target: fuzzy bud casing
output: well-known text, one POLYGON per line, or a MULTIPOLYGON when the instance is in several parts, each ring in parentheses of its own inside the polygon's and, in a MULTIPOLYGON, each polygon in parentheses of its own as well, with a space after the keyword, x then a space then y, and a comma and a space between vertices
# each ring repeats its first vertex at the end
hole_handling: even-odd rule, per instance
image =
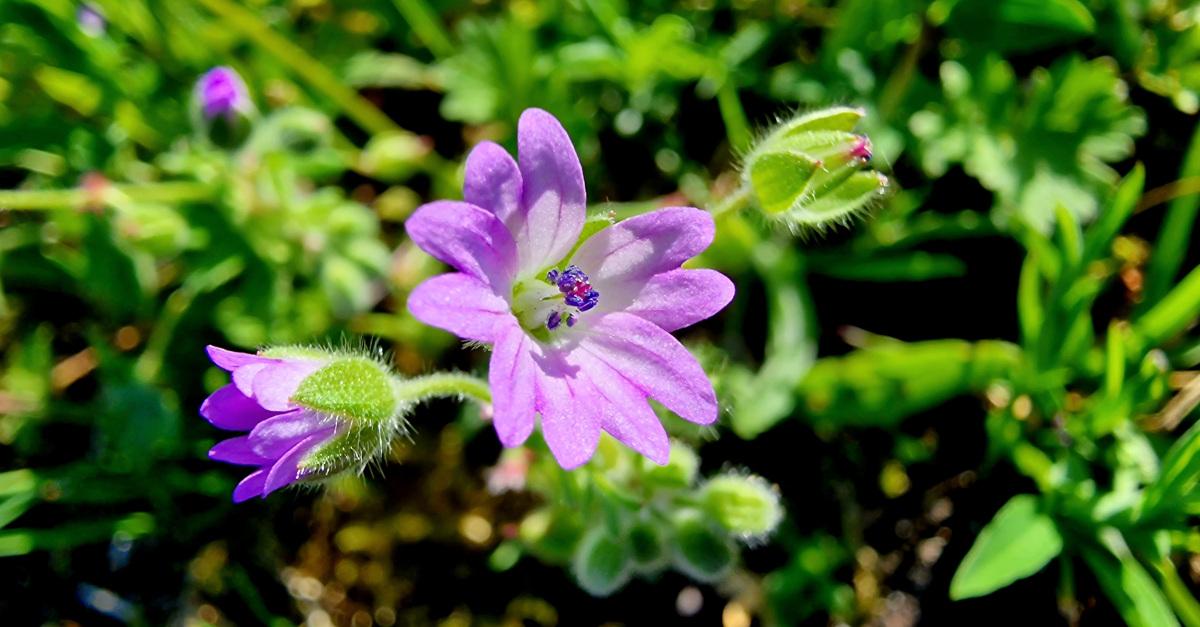
POLYGON ((888 186, 888 177, 868 168, 872 154, 870 139, 852 132, 865 113, 861 108, 834 107, 801 115, 779 126, 753 147, 744 160, 743 183, 750 186, 758 205, 767 216, 796 228, 819 228, 845 221, 885 193, 888 186))

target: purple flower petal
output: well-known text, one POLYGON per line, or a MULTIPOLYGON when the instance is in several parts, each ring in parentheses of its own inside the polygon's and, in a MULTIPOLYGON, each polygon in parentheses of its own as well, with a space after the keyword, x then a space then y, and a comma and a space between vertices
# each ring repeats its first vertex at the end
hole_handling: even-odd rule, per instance
POLYGON ((248 436, 251 447, 258 454, 268 459, 276 459, 297 443, 312 434, 329 428, 330 424, 318 414, 304 410, 295 410, 266 420, 253 429, 248 436))
POLYGON ((243 431, 250 430, 260 422, 276 414, 264 409, 253 400, 245 395, 233 384, 227 384, 216 391, 204 400, 200 408, 200 414, 214 426, 221 429, 243 431))
POLYGON ((557 263, 571 250, 578 238, 586 217, 586 196, 581 165, 569 137, 557 119, 541 109, 526 109, 518 123, 518 160, 523 181, 522 198, 523 219, 515 223, 514 236, 520 250, 520 274, 527 275, 557 263))
POLYGON ((697 361, 674 337, 656 325, 635 315, 621 312, 612 312, 604 315, 593 321, 580 341, 580 348, 611 367, 648 395, 657 400, 684 419, 701 424, 709 424, 716 421, 718 410, 713 387, 697 361))
POLYGON ((416 287, 408 298, 407 307, 414 317, 429 325, 447 330, 463 338, 487 342, 493 342, 493 329, 499 324, 512 320, 508 302, 493 292, 491 288, 475 277, 461 273, 451 273, 432 277, 416 287))
POLYGON ((281 360, 281 361, 267 365, 254 375, 252 385, 253 397, 263 408, 273 411, 286 411, 293 408, 290 400, 303 380, 326 365, 325 361, 307 360, 281 360))
POLYGON ((210 459, 233 464, 260 466, 272 460, 262 456, 253 450, 248 436, 242 436, 221 441, 211 448, 208 454, 210 459))
POLYGON ((535 344, 516 323, 496 329, 495 345, 489 364, 489 386, 492 392, 493 422, 501 443, 508 448, 519 445, 528 438, 534 428, 536 409, 536 379, 538 367, 534 360, 535 344))
POLYGON ((707 269, 675 269, 651 277, 628 305, 624 307, 626 311, 654 323, 668 332, 691 325, 711 317, 725 307, 733 298, 735 291, 733 283, 721 273, 707 269))
POLYGON ((251 397, 253 396, 253 382, 258 373, 262 371, 271 361, 262 361, 241 366, 234 370, 231 378, 233 383, 242 394, 251 397))
POLYGON ((263 496, 297 481, 299 477, 298 467, 301 460, 312 448, 330 438, 334 434, 334 429, 330 428, 309 436, 298 443, 280 457, 271 468, 266 479, 262 492, 263 496))
POLYGON ((240 503, 257 496, 261 496, 268 474, 268 470, 264 468, 252 473, 243 479, 236 487, 233 492, 233 503, 240 503))
POLYGON ((606 290, 622 288, 625 283, 635 282, 639 284, 650 276, 678 268, 682 263, 704 250, 712 241, 715 229, 710 213, 689 207, 673 207, 661 209, 627 219, 598 232, 583 243, 572 258, 571 263, 578 266, 589 275, 592 283, 605 299, 606 290))
POLYGON ((206 350, 212 362, 219 367, 229 372, 233 372, 237 369, 250 364, 271 362, 275 360, 257 355, 257 354, 232 351, 215 346, 209 345, 206 350))
POLYGON ((516 163, 506 150, 493 142, 481 142, 468 155, 465 168, 464 201, 490 211, 509 227, 510 232, 515 232, 514 224, 524 220, 520 212, 521 195, 523 186, 521 174, 516 163))
POLYGON ((584 464, 593 456, 599 441, 601 430, 597 399, 599 394, 587 379, 579 376, 578 371, 571 375, 566 365, 542 363, 543 371, 537 378, 538 403, 542 419, 541 423, 543 436, 554 457, 562 468, 569 470, 584 464))
POLYGON ((601 427, 616 439, 660 465, 665 465, 669 462, 670 446, 668 435, 660 420, 648 403, 644 393, 631 383, 622 375, 598 359, 586 358, 580 360, 580 366, 598 394, 607 402, 601 403, 601 427))
POLYGON ((406 221, 405 228, 411 239, 423 250, 459 271, 475 277, 487 283, 498 293, 507 292, 516 268, 516 249, 511 235, 503 223, 489 211, 464 202, 436 201, 422 206, 406 221))

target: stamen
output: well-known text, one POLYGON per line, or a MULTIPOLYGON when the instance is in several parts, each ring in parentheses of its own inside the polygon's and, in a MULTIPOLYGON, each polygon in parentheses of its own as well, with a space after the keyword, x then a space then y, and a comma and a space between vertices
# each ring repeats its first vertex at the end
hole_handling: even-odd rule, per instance
POLYGON ((552 311, 547 320, 546 325, 549 330, 555 330, 561 323, 561 317, 560 312, 556 311, 552 311))
MULTIPOLYGON (((600 294, 591 286, 589 277, 578 266, 570 265, 564 270, 551 269, 547 272, 546 279, 557 287, 563 298, 565 304, 576 309, 580 312, 588 311, 597 305, 600 294)), ((570 327, 573 323, 570 314, 565 320, 570 327)))

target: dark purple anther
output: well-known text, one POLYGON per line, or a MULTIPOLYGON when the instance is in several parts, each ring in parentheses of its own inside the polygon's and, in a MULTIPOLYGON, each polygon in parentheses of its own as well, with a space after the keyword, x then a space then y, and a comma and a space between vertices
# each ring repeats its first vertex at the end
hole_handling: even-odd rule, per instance
POLYGON ((554 330, 559 327, 562 321, 561 314, 557 311, 553 311, 549 316, 547 320, 546 325, 549 330, 554 330))
POLYGON ((564 271, 552 270, 547 273, 547 278, 550 282, 555 283, 559 290, 563 294, 565 304, 576 308, 581 312, 594 308, 598 303, 599 293, 591 287, 589 276, 575 265, 570 265, 564 271))
POLYGON ((568 313, 566 316, 566 323, 568 327, 572 327, 575 325, 577 318, 572 314, 568 313))

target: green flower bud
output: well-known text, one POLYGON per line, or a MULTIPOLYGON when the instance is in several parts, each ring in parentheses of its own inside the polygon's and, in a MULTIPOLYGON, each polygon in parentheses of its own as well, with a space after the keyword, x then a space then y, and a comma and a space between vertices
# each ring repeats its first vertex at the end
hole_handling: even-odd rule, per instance
POLYGON ((673 544, 672 561, 677 570, 699 581, 706 582, 714 582, 723 578, 733 567, 736 557, 735 547, 727 534, 712 525, 705 514, 698 510, 689 508, 677 511, 672 516, 672 540, 673 544))
POLYGON ((760 476, 728 474, 715 477, 707 481, 699 490, 699 499, 705 512, 722 527, 745 540, 761 539, 772 532, 783 517, 783 511, 777 491, 760 476))
POLYGON ((759 142, 747 155, 743 172, 743 185, 748 186, 765 214, 794 228, 821 227, 845 221, 887 192, 888 178, 880 173, 866 168, 873 156, 869 138, 851 132, 865 114, 861 108, 834 107, 799 116, 781 125, 759 142))
POLYGON ((605 525, 599 525, 588 532, 580 543, 572 562, 572 570, 581 587, 593 596, 602 597, 609 596, 630 580, 632 562, 630 552, 624 543, 617 538, 609 534, 605 525))
POLYGON ((692 485, 698 472, 699 464, 699 459, 696 453, 689 445, 672 440, 669 461, 666 466, 660 466, 642 457, 643 475, 645 483, 658 487, 673 488, 686 488, 692 485))

